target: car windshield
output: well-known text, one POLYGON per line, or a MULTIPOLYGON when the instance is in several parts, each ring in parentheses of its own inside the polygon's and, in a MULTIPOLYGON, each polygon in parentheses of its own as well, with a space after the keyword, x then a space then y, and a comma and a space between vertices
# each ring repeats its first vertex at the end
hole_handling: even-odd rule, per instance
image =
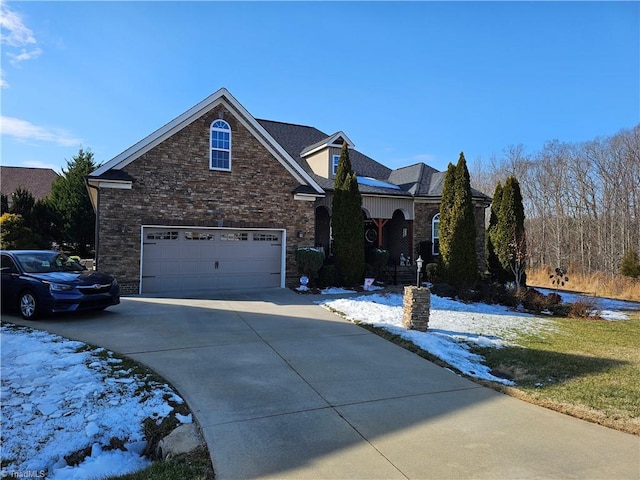
POLYGON ((80 272, 85 269, 82 265, 64 254, 53 252, 27 252, 15 254, 16 258, 25 272, 30 273, 65 272, 80 272))

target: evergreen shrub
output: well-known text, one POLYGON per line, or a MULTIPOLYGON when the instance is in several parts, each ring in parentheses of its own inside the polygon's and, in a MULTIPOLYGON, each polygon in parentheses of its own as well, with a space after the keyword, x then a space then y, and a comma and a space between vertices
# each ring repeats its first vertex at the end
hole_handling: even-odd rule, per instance
POLYGON ((307 276, 312 283, 317 277, 319 272, 323 265, 325 257, 323 252, 319 249, 312 247, 304 247, 296 249, 295 258, 299 273, 307 276))

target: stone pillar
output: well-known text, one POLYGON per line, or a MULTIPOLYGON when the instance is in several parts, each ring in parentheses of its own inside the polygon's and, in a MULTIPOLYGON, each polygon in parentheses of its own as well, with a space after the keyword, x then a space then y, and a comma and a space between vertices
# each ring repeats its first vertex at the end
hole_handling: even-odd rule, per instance
POLYGON ((430 291, 427 287, 405 286, 404 289, 403 314, 403 325, 408 329, 418 330, 423 332, 427 331, 430 311, 430 291))

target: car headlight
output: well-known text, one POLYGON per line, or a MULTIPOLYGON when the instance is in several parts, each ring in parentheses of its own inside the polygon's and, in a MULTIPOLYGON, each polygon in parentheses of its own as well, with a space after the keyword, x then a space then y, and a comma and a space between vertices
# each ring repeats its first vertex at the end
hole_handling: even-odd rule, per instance
POLYGON ((49 282, 49 287, 51 291, 57 291, 64 292, 69 291, 74 289, 73 285, 57 283, 49 282))

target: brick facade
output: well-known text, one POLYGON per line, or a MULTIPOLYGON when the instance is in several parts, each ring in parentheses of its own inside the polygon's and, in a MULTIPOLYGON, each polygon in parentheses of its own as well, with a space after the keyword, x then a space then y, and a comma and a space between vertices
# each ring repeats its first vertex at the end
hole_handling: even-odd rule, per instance
POLYGON ((224 105, 220 105, 121 169, 135 179, 131 190, 113 189, 101 189, 99 201, 98 261, 100 270, 113 274, 119 279, 123 293, 137 293, 140 281, 141 225, 183 225, 203 227, 238 227, 285 228, 287 233, 286 260, 286 284, 291 285, 298 281, 293 252, 300 246, 313 245, 314 229, 314 202, 294 200, 292 191, 300 184, 240 121, 236 113, 232 113, 224 105), (222 118, 230 125, 232 132, 232 163, 230 172, 209 170, 209 157, 210 125, 216 118, 222 118), (302 232, 303 238, 298 237, 297 232, 302 232))

